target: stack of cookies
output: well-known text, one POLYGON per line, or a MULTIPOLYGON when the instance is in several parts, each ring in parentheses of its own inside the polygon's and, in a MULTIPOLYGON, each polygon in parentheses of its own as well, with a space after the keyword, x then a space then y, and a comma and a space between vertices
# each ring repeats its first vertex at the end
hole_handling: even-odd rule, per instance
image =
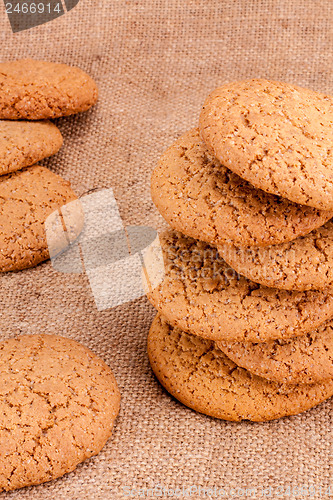
POLYGON ((223 419, 263 421, 296 414, 309 409, 333 395, 333 225, 330 221, 333 215, 333 97, 283 83, 261 80, 250 80, 226 85, 214 91, 207 99, 200 115, 199 127, 186 133, 165 152, 152 176, 152 198, 158 209, 171 228, 160 236, 164 259, 165 275, 162 283, 149 291, 148 297, 158 311, 148 336, 148 354, 155 374, 168 391, 186 405, 200 412, 223 419))
MULTIPOLYGON (((66 65, 26 59, 0 64, 0 193, 1 197, 0 212, 0 271, 15 271, 36 265, 49 257, 49 252, 44 224, 48 217, 58 211, 60 207, 78 199, 68 182, 44 167, 35 163, 57 152, 63 144, 62 136, 56 125, 47 120, 88 110, 97 101, 97 88, 95 82, 80 69, 66 65)), ((63 231, 59 231, 60 250, 77 237, 83 227, 83 215, 78 203, 72 205, 72 227, 66 231, 66 238, 63 237, 63 231)))

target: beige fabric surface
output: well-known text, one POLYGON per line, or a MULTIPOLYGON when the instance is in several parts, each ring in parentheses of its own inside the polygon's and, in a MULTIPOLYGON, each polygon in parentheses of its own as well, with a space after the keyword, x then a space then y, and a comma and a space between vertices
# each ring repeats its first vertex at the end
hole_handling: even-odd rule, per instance
MULTIPOLYGON (((124 223, 158 226, 161 221, 150 200, 149 181, 151 172, 160 154, 179 134, 196 125, 201 104, 210 90, 227 81, 252 77, 279 79, 333 94, 333 2, 291 0, 139 0, 81 0, 76 8, 64 16, 45 25, 13 35, 2 4, 0 19, 1 60, 30 57, 78 65, 96 79, 100 90, 99 104, 85 114, 58 120, 65 142, 62 151, 44 163, 69 180, 80 195, 94 188, 113 187, 124 223)), ((98 313, 85 275, 62 275, 46 263, 33 270, 1 276, 1 335, 3 339, 22 333, 50 333, 61 334, 77 340, 91 348, 113 368, 122 393, 121 411, 112 437, 100 454, 78 467, 76 471, 48 484, 13 492, 2 496, 11 499, 109 499, 140 498, 139 493, 129 498, 126 488, 147 488, 159 484, 163 487, 186 488, 182 498, 210 498, 203 491, 185 495, 188 487, 223 488, 226 494, 220 498, 247 498, 244 488, 256 488, 251 498, 310 498, 309 490, 291 492, 293 487, 314 487, 313 498, 330 498, 324 489, 330 484, 333 496, 332 457, 332 401, 327 402, 303 415, 263 424, 223 422, 197 414, 183 406, 165 392, 152 375, 146 355, 146 335, 155 312, 145 298, 98 313)))

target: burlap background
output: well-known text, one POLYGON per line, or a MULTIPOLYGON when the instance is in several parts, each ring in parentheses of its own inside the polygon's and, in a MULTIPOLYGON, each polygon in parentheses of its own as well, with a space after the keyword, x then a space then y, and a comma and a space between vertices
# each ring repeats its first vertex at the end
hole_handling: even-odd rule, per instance
MULTIPOLYGON (((13 35, 2 5, 0 11, 1 59, 32 57, 78 65, 92 75, 100 86, 99 104, 87 114, 57 121, 65 137, 64 147, 58 155, 45 163, 70 180, 79 195, 92 188, 113 187, 122 216, 127 224, 158 224, 159 218, 150 201, 149 184, 150 174, 161 152, 182 132, 196 124, 201 104, 209 91, 225 81, 248 77, 264 76, 288 81, 333 93, 333 5, 332 1, 270 0, 255 1, 215 0, 81 0, 77 7, 63 17, 43 26, 13 35)), ((223 488, 230 493, 223 498, 245 498, 245 491, 230 492, 229 488, 256 488, 255 498, 265 498, 262 488, 272 488, 270 498, 309 498, 310 494, 291 494, 287 488, 316 486, 312 498, 328 498, 324 491, 332 478, 332 460, 331 401, 300 416, 264 424, 236 424, 215 420, 195 413, 175 401, 161 388, 152 375, 146 356, 146 337, 154 312, 145 298, 111 310, 97 312, 85 276, 59 274, 47 262, 36 269, 1 277, 1 337, 5 338, 21 333, 56 333, 77 339, 91 348, 113 367, 122 392, 122 409, 112 438, 100 454, 77 468, 75 472, 49 484, 7 494, 10 499, 127 499, 125 487, 146 488, 158 484, 169 488, 194 486, 223 488)), ((192 491, 192 498, 208 498, 202 493, 192 491)))

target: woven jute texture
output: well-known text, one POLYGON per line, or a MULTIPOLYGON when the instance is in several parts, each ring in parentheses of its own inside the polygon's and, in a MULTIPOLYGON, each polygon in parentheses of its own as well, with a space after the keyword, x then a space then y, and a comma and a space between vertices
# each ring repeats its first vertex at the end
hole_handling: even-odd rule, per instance
MULTIPOLYGON (((85 114, 57 120, 66 141, 59 154, 45 162, 51 169, 67 178, 80 195, 94 188, 113 187, 124 224, 141 224, 156 227, 162 222, 151 202, 149 185, 151 172, 164 149, 183 132, 196 125, 200 108, 209 91, 230 80, 253 77, 279 79, 333 94, 333 2, 329 0, 316 1, 286 0, 139 0, 81 0, 76 8, 50 23, 13 35, 2 5, 0 13, 1 60, 29 57, 77 65, 93 76, 99 85, 100 97, 97 106, 85 114)), ((179 498, 243 498, 312 498, 330 498, 325 490, 330 484, 333 495, 332 464, 332 402, 328 401, 303 415, 263 424, 230 423, 203 416, 181 405, 164 391, 151 373, 146 353, 146 337, 155 312, 145 298, 99 312, 96 308, 86 275, 65 274, 55 271, 49 262, 33 270, 1 276, 1 335, 3 339, 19 334, 49 333, 60 334, 80 341, 102 357, 114 369, 122 394, 121 411, 112 437, 100 454, 78 467, 76 471, 48 484, 16 491, 3 496, 13 499, 114 499, 168 496, 176 487, 179 498), (157 484, 170 491, 152 490, 157 484)))

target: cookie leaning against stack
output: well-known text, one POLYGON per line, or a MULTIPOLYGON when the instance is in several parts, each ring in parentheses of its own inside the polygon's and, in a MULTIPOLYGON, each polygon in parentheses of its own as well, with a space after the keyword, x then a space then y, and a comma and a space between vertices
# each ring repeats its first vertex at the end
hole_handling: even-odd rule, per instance
POLYGON ((152 176, 152 198, 161 214, 173 229, 160 235, 165 270, 164 281, 146 293, 160 314, 154 321, 148 337, 148 354, 154 372, 168 391, 189 407, 206 414, 229 420, 248 420, 261 421, 295 414, 310 408, 333 395, 333 350, 331 343, 333 308, 333 278, 330 267, 333 262, 333 227, 330 220, 333 215, 333 97, 283 83, 264 80, 250 80, 226 85, 216 90, 207 98, 199 119, 199 128, 186 133, 164 153, 152 176))
MULTIPOLYGON (((0 63, 0 82, 1 86, 0 107, 0 177, 0 192, 2 200, 0 211, 0 271, 16 271, 31 267, 49 258, 45 222, 53 214, 57 214, 61 207, 77 199, 69 183, 47 169, 35 164, 39 161, 57 152, 63 144, 62 135, 56 126, 47 120, 84 111, 90 108, 97 101, 97 88, 95 82, 80 69, 62 64, 27 59, 9 62, 0 63)), ((78 236, 83 226, 83 213, 79 203, 69 205, 72 224, 70 233, 58 227, 47 236, 52 237, 53 247, 61 251, 78 236)))

